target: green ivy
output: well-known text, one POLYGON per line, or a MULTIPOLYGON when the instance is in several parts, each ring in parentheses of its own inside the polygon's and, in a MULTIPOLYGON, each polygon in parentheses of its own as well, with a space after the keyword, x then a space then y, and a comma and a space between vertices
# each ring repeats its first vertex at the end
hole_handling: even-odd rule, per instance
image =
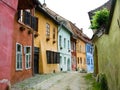
POLYGON ((108 23, 109 17, 109 10, 108 10, 105 8, 101 10, 95 12, 92 18, 91 23, 92 21, 90 28, 93 29, 98 29, 102 27, 105 28, 108 23))

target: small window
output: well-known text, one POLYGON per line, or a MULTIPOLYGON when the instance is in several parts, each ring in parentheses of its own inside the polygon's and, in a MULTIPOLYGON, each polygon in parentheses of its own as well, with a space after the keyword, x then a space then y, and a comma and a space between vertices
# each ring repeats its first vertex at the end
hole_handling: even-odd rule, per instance
POLYGON ((62 66, 62 56, 60 56, 60 63, 62 66))
POLYGON ((78 65, 79 63, 79 56, 78 58, 78 65))
POLYGON ((46 36, 50 36, 50 26, 47 22, 46 25, 46 36))
POLYGON ((66 38, 64 38, 64 48, 66 48, 66 38))
POLYGON ((22 70, 22 45, 18 43, 16 45, 16 70, 22 70))
POLYGON ((68 50, 70 47, 70 43, 68 39, 68 50))
POLYGON ((31 67, 31 47, 30 46, 26 46, 24 47, 25 59, 25 65, 26 69, 30 69, 31 67))
POLYGON ((55 39, 55 27, 53 30, 53 39, 55 39))
POLYGON ((66 57, 64 57, 64 65, 66 65, 66 57))
POLYGON ((80 58, 80 62, 82 65, 82 58, 80 58))
POLYGON ((61 48, 62 44, 61 46, 62 40, 62 36, 60 34, 59 39, 59 45, 61 48))
POLYGON ((87 58, 87 64, 90 65, 90 58, 87 58))

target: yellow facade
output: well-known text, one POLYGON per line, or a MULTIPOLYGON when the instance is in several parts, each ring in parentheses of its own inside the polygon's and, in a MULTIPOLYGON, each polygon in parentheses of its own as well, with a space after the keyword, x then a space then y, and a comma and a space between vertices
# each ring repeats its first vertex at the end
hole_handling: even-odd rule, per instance
POLYGON ((77 58, 77 69, 80 70, 86 70, 86 53, 85 46, 85 42, 79 39, 78 38, 76 45, 76 52, 77 56, 76 54, 77 58))
POLYGON ((39 11, 36 10, 35 12, 35 16, 38 17, 38 37, 34 38, 34 45, 35 47, 39 47, 40 50, 39 55, 39 73, 51 73, 55 71, 56 72, 60 71, 59 70, 59 64, 47 64, 47 61, 46 50, 54 51, 57 52, 57 39, 58 35, 57 34, 58 28, 57 24, 55 24, 53 20, 49 17, 39 11), (47 40, 48 37, 46 35, 46 23, 48 23, 50 27, 50 33, 49 40, 47 40), (55 39, 53 39, 53 28, 55 31, 55 39))

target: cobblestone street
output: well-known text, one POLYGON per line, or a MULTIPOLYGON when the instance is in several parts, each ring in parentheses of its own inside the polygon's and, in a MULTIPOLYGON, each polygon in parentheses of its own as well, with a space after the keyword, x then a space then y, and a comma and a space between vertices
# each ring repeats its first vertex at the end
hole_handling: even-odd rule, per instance
POLYGON ((85 75, 84 73, 72 72, 68 72, 64 73, 58 73, 54 74, 42 75, 36 75, 36 76, 29 79, 23 81, 19 83, 12 86, 12 90, 87 90, 88 86, 84 80, 83 76, 85 75))

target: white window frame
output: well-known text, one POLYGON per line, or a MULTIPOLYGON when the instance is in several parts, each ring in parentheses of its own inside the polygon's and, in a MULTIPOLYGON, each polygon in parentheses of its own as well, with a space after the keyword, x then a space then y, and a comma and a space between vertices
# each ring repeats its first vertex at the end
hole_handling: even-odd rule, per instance
POLYGON ((16 70, 23 70, 23 61, 22 49, 22 45, 20 43, 16 43, 16 65, 16 70), (21 47, 21 51, 20 53, 17 49, 17 45, 20 45, 21 47), (22 59, 20 62, 20 56, 19 57, 19 60, 17 60, 18 57, 17 56, 19 55, 21 55, 21 59, 22 59), (20 66, 17 68, 18 65, 17 64, 20 63, 18 64, 22 63, 22 66, 20 66), (18 63, 17 63, 17 62, 18 62, 18 63))
POLYGON ((31 53, 32 49, 31 51, 31 46, 24 46, 24 50, 25 58, 25 68, 27 69, 31 69, 31 53), (26 48, 30 48, 30 52, 28 53, 26 52, 26 48), (27 59, 28 56, 28 61, 27 59), (28 67, 27 65, 28 63, 28 67))
POLYGON ((49 36, 50 38, 50 24, 48 23, 46 23, 46 36, 49 36))

